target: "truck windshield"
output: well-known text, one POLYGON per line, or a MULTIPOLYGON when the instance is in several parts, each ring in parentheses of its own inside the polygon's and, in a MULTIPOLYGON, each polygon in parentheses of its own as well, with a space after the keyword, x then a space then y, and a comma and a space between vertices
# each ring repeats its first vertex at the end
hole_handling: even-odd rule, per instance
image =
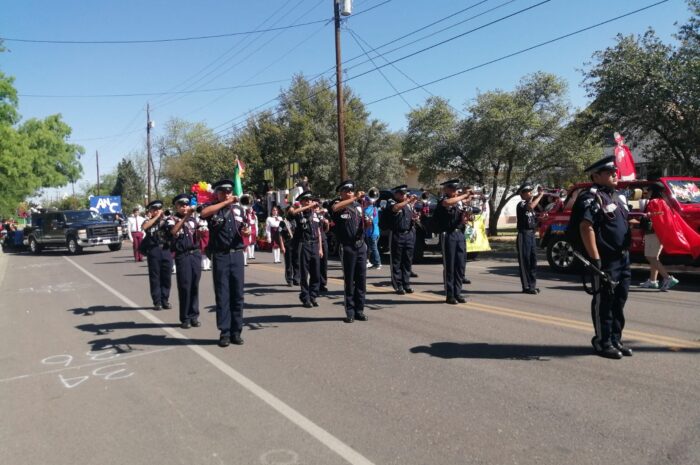
POLYGON ((700 180, 688 180, 671 180, 667 181, 669 187, 673 195, 680 203, 687 204, 700 204, 700 180))
POLYGON ((102 221, 101 215, 92 211, 86 210, 84 211, 78 211, 66 212, 65 214, 67 222, 95 221, 102 221))

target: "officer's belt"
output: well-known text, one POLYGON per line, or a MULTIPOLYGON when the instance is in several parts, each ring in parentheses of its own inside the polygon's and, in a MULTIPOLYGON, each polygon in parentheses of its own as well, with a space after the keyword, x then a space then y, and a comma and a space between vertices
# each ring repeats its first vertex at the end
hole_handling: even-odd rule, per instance
POLYGON ((364 239, 357 239, 359 240, 348 242, 342 242, 341 240, 341 244, 344 246, 351 246, 359 249, 360 248, 361 248, 364 243, 364 239))
POLYGON ((306 240, 301 240, 300 243, 301 243, 309 244, 318 243, 318 238, 314 238, 316 239, 306 240))
POLYGON ((185 251, 177 252, 176 251, 176 256, 191 255, 199 252, 199 249, 197 248, 193 249, 190 249, 185 251))
POLYGON ((401 231, 394 231, 395 234, 404 234, 409 233, 413 231, 413 228, 410 229, 401 231))

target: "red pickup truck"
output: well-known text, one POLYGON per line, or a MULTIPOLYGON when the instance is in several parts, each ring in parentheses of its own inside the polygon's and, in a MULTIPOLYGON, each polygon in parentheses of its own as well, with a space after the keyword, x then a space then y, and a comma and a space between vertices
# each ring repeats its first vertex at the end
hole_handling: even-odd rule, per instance
MULTIPOLYGON (((630 219, 638 219, 645 214, 640 209, 640 202, 649 185, 660 182, 664 187, 664 198, 670 207, 678 212, 693 229, 700 232, 700 177, 662 177, 655 181, 642 180, 630 181, 619 181, 617 190, 626 197, 630 212, 630 219)), ((573 205, 578 194, 583 189, 590 187, 591 183, 579 183, 568 190, 566 197, 550 203, 542 214, 538 215, 539 246, 545 249, 548 262, 552 269, 559 272, 573 271, 577 266, 571 245, 566 241, 566 232, 573 205)), ((632 225, 632 241, 630 252, 631 260, 644 261, 644 234, 638 225, 632 225)), ((662 263, 700 266, 700 259, 694 261, 690 255, 669 255, 662 253, 662 263)))

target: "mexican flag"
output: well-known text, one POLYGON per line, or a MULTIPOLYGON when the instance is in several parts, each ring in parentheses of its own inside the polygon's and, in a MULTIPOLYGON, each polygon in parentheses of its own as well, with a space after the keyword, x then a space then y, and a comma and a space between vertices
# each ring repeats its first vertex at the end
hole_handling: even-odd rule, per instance
POLYGON ((235 162, 233 182, 233 195, 240 197, 243 193, 242 182, 241 180, 244 175, 245 171, 245 167, 244 163, 237 158, 235 162))

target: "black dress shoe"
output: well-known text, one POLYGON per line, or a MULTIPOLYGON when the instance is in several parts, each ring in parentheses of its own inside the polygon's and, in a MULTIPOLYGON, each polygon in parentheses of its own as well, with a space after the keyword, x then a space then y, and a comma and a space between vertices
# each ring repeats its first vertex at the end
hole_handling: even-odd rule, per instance
POLYGON ((232 338, 232 343, 236 345, 242 345, 244 344, 244 340, 242 339, 240 334, 234 334, 232 338))
POLYGON ((287 282, 287 286, 290 287, 292 287, 292 283, 291 282, 287 282))
POLYGON ((410 288, 404 288, 404 290, 406 294, 410 294, 414 293, 414 290, 413 289, 409 287, 410 288))
POLYGON ((187 321, 182 322, 180 326, 181 329, 187 329, 191 328, 191 324, 189 320, 185 320, 187 321))
POLYGON ((199 327, 201 326, 201 322, 197 320, 192 320, 191 322, 191 326, 194 327, 199 327))
POLYGON ((449 304, 454 305, 458 304, 458 303, 457 299, 451 297, 446 299, 446 303, 449 304))
POLYGON ((621 359, 623 356, 622 352, 617 349, 611 345, 609 346, 603 346, 600 350, 596 351, 597 355, 605 358, 614 359, 621 359))
POLYGON ((396 294, 401 295, 405 295, 406 293, 404 289, 400 288, 396 290, 396 294))
POLYGON ((311 305, 314 307, 318 307, 319 305, 315 299, 314 299, 312 300, 311 301, 311 305))
POLYGON ((230 345, 231 341, 230 337, 228 336, 221 336, 219 340, 218 345, 221 347, 227 347, 230 345))
POLYGON ((293 285, 295 286, 299 286, 301 284, 297 281, 293 281, 293 285))
POLYGON ((321 286, 319 290, 321 291, 319 292, 328 292, 328 288, 325 286, 321 286))
POLYGON ((419 275, 412 271, 410 273, 411 278, 412 277, 417 278, 418 276, 419 275))
POLYGON ((471 280, 467 278, 464 278, 463 284, 471 284, 471 280))
POLYGON ((368 321, 368 317, 363 313, 359 313, 355 315, 355 319, 359 321, 368 321))
POLYGON ((616 341, 612 343, 613 347, 615 348, 622 353, 623 356, 628 356, 628 357, 633 355, 633 350, 625 346, 620 342, 616 341))
POLYGON ((534 291, 537 293, 535 294, 539 294, 540 293, 540 289, 538 288, 534 288, 534 291))
POLYGON ((168 302, 164 302, 162 305, 164 309, 171 309, 172 307, 172 305, 168 302))
POLYGON ((522 291, 523 293, 535 295, 539 293, 534 289, 526 289, 522 291))
POLYGON ((154 304, 153 309, 156 310, 161 310, 162 308, 163 307, 159 304, 154 304))
POLYGON ((312 303, 308 301, 306 302, 304 302, 303 305, 304 308, 312 308, 312 303))
POLYGON ((462 296, 458 296, 454 299, 459 303, 465 303, 468 301, 462 296))
POLYGON ((346 323, 353 323, 354 321, 354 317, 347 317, 343 319, 343 322, 346 323))

